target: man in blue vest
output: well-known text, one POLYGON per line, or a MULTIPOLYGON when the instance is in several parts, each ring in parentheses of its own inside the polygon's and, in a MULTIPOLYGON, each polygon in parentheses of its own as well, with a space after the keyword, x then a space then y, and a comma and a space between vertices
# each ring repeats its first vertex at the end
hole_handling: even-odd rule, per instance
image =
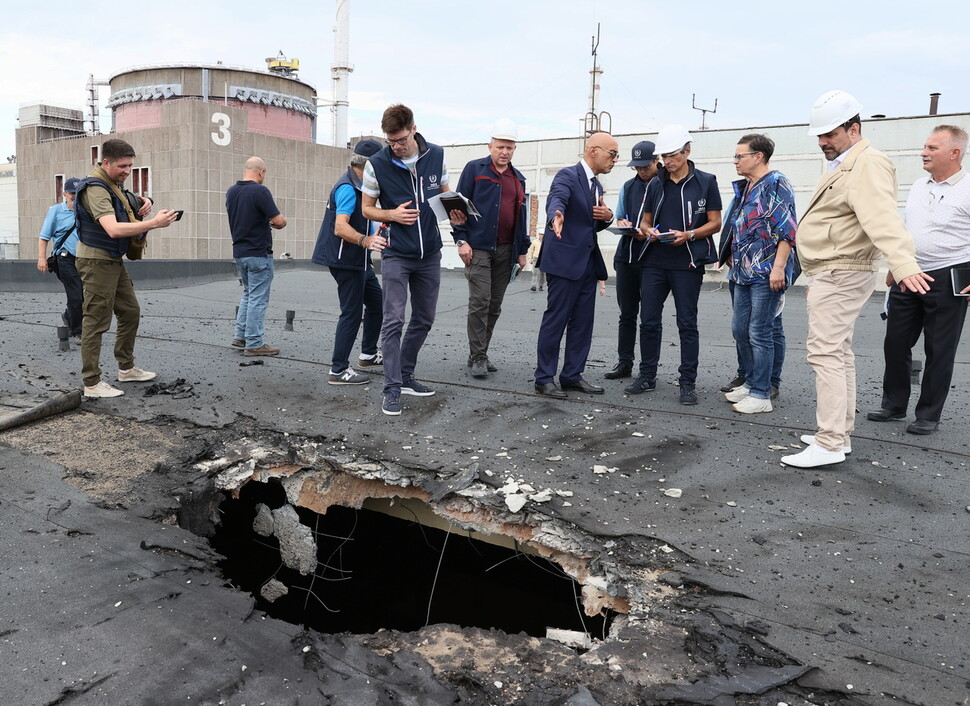
POLYGON ((118 397, 124 392, 101 380, 100 355, 103 333, 109 329, 113 312, 117 320, 114 354, 118 364, 117 380, 122 383, 153 380, 157 374, 134 366, 134 346, 140 319, 140 308, 129 276, 122 259, 128 251, 130 238, 144 242, 149 230, 167 227, 176 219, 176 211, 162 209, 151 220, 139 220, 150 212, 153 203, 142 196, 137 210, 133 209, 131 199, 135 197, 121 188, 131 172, 135 153, 131 145, 121 139, 109 139, 101 145, 101 163, 79 184, 75 204, 79 237, 76 264, 84 289, 81 355, 84 396, 98 398, 118 397))
MULTIPOLYGON (((616 295, 620 313, 618 327, 618 362, 611 371, 605 374, 605 379, 620 379, 630 377, 632 373, 638 327, 641 296, 641 266, 640 257, 646 244, 646 237, 638 232, 632 235, 622 235, 617 245, 613 261, 616 278, 616 295)), ((637 228, 642 214, 645 193, 648 184, 658 172, 659 158, 655 153, 655 144, 650 141, 641 141, 634 146, 629 166, 636 170, 636 175, 621 187, 616 213, 616 223, 618 227, 637 228)))
POLYGON ((548 275, 547 308, 543 315, 537 342, 537 367, 535 373, 535 389, 541 395, 565 399, 567 389, 590 394, 603 394, 603 388, 589 383, 582 377, 591 344, 597 281, 607 280, 607 270, 598 244, 597 233, 613 222, 613 213, 605 204, 602 187, 597 175, 610 172, 619 157, 616 139, 605 133, 595 133, 586 142, 583 159, 578 164, 560 170, 553 179, 546 202, 547 224, 537 266, 548 275), (566 342, 563 367, 559 374, 560 388, 554 381, 558 367, 560 346, 565 334, 566 342))
MULTIPOLYGON (((426 141, 416 129, 412 110, 396 103, 385 110, 381 124, 388 145, 371 157, 365 166, 362 182, 362 213, 365 218, 391 224, 386 246, 382 253, 382 272, 384 296, 382 339, 384 378, 382 412, 393 417, 401 414, 400 395, 429 396, 436 392, 414 378, 417 357, 434 321, 440 283, 441 238, 436 218, 427 200, 450 190, 443 149, 426 141), (411 314, 406 333, 402 334, 409 289, 411 297, 411 314)), ((465 216, 454 210, 450 215, 453 226, 464 223, 465 216)))
POLYGON ((382 148, 376 140, 368 139, 357 143, 347 171, 337 182, 330 193, 325 214, 312 257, 314 263, 325 265, 336 282, 341 313, 337 323, 331 367, 327 382, 332 385, 362 385, 370 382, 370 376, 356 372, 350 365, 349 356, 363 320, 364 330, 358 366, 375 367, 381 365, 381 355, 377 349, 382 321, 383 291, 371 265, 371 251, 382 251, 387 242, 383 237, 373 232, 373 225, 361 212, 361 181, 366 160, 382 148))
POLYGON ((459 180, 458 191, 475 204, 481 216, 453 229, 453 234, 469 285, 469 299, 467 319, 467 332, 470 352, 468 362, 473 377, 485 378, 496 369, 488 357, 489 346, 515 262, 523 268, 530 243, 527 232, 525 200, 525 178, 511 163, 518 137, 516 126, 510 120, 501 119, 493 127, 488 145, 489 156, 467 162, 459 180))

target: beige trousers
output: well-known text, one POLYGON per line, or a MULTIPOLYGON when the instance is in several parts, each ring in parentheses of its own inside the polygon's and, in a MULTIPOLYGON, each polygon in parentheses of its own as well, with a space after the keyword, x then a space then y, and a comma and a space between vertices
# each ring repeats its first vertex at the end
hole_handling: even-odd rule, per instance
POLYGON ((856 376, 854 354, 851 348, 855 324, 861 309, 874 291, 876 273, 868 271, 830 270, 812 276, 807 295, 808 324, 807 359, 816 374, 817 422, 816 443, 829 451, 839 451, 850 442, 850 437, 854 428, 856 401, 856 376))

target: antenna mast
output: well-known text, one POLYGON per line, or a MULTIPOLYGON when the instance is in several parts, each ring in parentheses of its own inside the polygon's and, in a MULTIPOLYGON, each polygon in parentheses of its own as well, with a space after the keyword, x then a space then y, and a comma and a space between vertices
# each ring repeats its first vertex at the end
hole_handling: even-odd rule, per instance
POLYGON ((597 132, 611 132, 611 115, 605 111, 597 112, 597 105, 599 90, 599 78, 603 71, 598 65, 598 58, 597 53, 600 40, 600 23, 597 23, 597 34, 591 38, 591 53, 593 60, 593 67, 591 71, 590 106, 589 110, 584 118, 584 137, 588 137, 597 132))
POLYGON ((711 114, 716 113, 717 107, 717 99, 715 99, 714 107, 711 109, 699 107, 696 104, 696 94, 692 94, 692 108, 702 112, 702 123, 699 130, 707 130, 706 121, 706 115, 709 111, 711 114))

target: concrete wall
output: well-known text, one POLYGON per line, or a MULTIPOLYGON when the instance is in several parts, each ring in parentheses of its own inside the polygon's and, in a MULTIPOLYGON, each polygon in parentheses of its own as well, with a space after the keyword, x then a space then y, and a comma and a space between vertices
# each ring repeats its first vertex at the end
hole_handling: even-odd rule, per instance
POLYGON ((349 150, 249 132, 247 110, 192 99, 162 102, 160 127, 94 137, 84 137, 39 143, 29 127, 17 130, 17 150, 22 165, 17 174, 21 253, 32 253, 44 216, 54 200, 54 175, 84 176, 92 170, 92 149, 111 137, 119 137, 131 143, 136 152, 135 167, 150 166, 150 193, 158 208, 185 209, 183 219, 170 227, 152 232, 146 259, 231 259, 231 245, 224 203, 226 189, 241 177, 244 161, 254 154, 265 158, 267 165, 266 183, 289 222, 287 229, 274 232, 275 252, 289 252, 297 259, 309 259, 323 216, 326 198, 333 183, 346 168, 350 154, 349 150))
MULTIPOLYGON (((130 261, 126 260, 125 264, 136 289, 164 289, 239 278, 234 262, 227 260, 150 260, 130 261)), ((38 271, 35 260, 0 260, 0 291, 21 292, 63 292, 63 286, 55 275, 38 271)), ((307 261, 279 260, 275 264, 276 272, 283 272, 295 269, 315 269, 319 267, 307 261)))
MULTIPOLYGON (((132 143, 139 155, 135 165, 151 167, 151 193, 159 207, 186 209, 182 222, 152 234, 147 257, 169 259, 228 259, 232 253, 224 207, 224 192, 241 174, 243 162, 253 153, 265 158, 268 166, 267 183, 291 225, 275 234, 277 254, 286 251, 299 260, 310 258, 331 185, 346 168, 350 154, 347 150, 252 132, 252 114, 232 105, 189 99, 159 101, 158 127, 117 134, 132 143)), ((20 257, 33 257, 36 235, 54 198, 53 175, 82 176, 92 169, 91 148, 112 136, 84 137, 40 143, 35 130, 24 128, 17 131, 20 257)), ((795 187, 798 210, 801 214, 826 163, 814 139, 806 134, 806 124, 693 132, 692 158, 699 168, 716 174, 726 210, 731 199, 731 181, 737 178, 731 157, 738 138, 750 132, 764 132, 774 139, 778 148, 771 164, 789 176, 795 187)), ((970 129, 970 113, 865 121, 862 133, 895 161, 900 185, 898 204, 903 207, 911 183, 923 174, 918 154, 927 135, 939 123, 954 123, 970 129)), ((536 198, 538 228, 544 221, 544 201, 556 171, 579 160, 582 148, 579 137, 520 142, 513 162, 527 177, 527 187, 536 198)), ((655 139, 654 133, 617 136, 622 156, 612 173, 602 178, 610 206, 615 204, 621 184, 634 175, 626 165, 633 145, 643 139, 655 139)), ((444 146, 452 184, 456 184, 466 162, 488 154, 484 143, 444 146)), ((446 246, 442 261, 445 268, 461 267, 446 223, 441 226, 446 246)), ((609 263, 617 238, 604 232, 599 240, 609 263)), ((435 143, 434 134, 424 136, 435 143)))
POLYGON ((16 172, 16 164, 2 163, 0 167, 0 260, 20 257, 18 218, 16 172))

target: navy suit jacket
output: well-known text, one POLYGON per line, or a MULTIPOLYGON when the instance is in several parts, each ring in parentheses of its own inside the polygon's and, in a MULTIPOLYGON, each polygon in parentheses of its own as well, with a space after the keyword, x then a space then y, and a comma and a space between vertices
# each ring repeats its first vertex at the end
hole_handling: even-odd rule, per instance
POLYGON ((607 227, 610 222, 593 220, 593 204, 585 171, 581 163, 561 169, 554 178, 546 201, 547 224, 538 261, 536 267, 548 274, 571 280, 579 280, 586 270, 590 258, 592 258, 597 280, 606 280, 608 275, 605 263, 598 245, 597 232, 607 227), (551 222, 557 210, 561 211, 564 217, 561 238, 557 238, 551 227, 551 222))

